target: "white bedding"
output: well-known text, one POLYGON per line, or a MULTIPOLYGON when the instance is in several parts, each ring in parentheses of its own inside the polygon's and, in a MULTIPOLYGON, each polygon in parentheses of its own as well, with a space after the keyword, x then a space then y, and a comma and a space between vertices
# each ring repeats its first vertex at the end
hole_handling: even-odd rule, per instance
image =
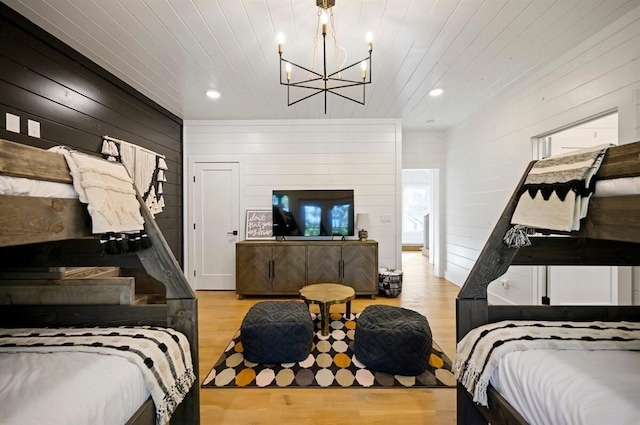
POLYGON ((640 351, 529 350, 510 353, 502 358, 491 379, 492 386, 532 425, 542 424, 557 425, 601 425, 605 424, 628 425, 640 423, 640 351))
POLYGON ((121 357, 88 353, 77 353, 62 352, 45 354, 37 353, 0 353, 0 424, 5 425, 83 425, 109 425, 124 424, 150 395, 141 372, 136 365, 121 357))
POLYGON ((0 175, 0 195, 23 196, 43 197, 62 198, 78 198, 78 194, 75 190, 72 184, 45 181, 0 175))
POLYGON ((592 195, 595 197, 620 196, 636 194, 640 194, 640 177, 630 177, 626 178, 622 178, 597 181, 594 194, 592 195))

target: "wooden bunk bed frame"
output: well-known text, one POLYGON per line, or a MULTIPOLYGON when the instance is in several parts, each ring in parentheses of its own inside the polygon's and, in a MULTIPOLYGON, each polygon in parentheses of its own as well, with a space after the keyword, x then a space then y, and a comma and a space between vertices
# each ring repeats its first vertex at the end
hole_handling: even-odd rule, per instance
MULTIPOLYGON (((539 233, 547 235, 563 235, 571 237, 531 237, 532 246, 520 248, 509 248, 503 241, 504 236, 511 226, 510 222, 518 201, 518 192, 535 161, 531 162, 504 210, 457 297, 456 304, 456 322, 457 341, 461 340, 470 330, 485 324, 508 320, 629 321, 640 322, 640 306, 555 306, 543 305, 521 306, 489 305, 487 298, 487 288, 490 283, 506 273, 509 265, 577 265, 640 266, 640 195, 618 196, 590 199, 588 215, 581 224, 581 230, 577 232, 559 232, 537 229, 539 233)), ((527 424, 524 418, 499 394, 490 385, 488 390, 489 408, 474 404, 471 396, 462 385, 457 386, 457 423, 466 425, 473 424, 527 424)), ((640 176, 640 142, 609 148, 596 177, 597 180, 640 176)))
MULTIPOLYGON (((192 425, 200 423, 199 406, 198 345, 197 302, 195 295, 145 203, 138 197, 145 222, 145 229, 152 247, 137 252, 114 255, 100 254, 100 240, 91 236, 89 216, 85 206, 76 199, 48 198, 0 195, 0 270, 17 268, 112 266, 137 269, 166 288, 166 304, 140 305, 0 305, 0 327, 106 326, 159 326, 173 328, 183 333, 189 340, 196 382, 171 417, 171 425, 192 425)), ((66 161, 60 154, 0 139, 0 174, 11 176, 65 183, 73 182, 66 161)), ((127 423, 127 425, 155 425, 155 408, 150 398, 127 423)))

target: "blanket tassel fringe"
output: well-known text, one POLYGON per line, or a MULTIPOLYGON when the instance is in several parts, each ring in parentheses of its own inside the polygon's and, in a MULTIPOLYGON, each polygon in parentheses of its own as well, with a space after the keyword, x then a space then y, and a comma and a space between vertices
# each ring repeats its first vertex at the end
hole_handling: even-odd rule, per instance
POLYGON ((536 233, 535 229, 531 228, 521 225, 516 225, 508 230, 503 239, 504 243, 511 248, 519 248, 524 247, 532 245, 528 236, 536 233))

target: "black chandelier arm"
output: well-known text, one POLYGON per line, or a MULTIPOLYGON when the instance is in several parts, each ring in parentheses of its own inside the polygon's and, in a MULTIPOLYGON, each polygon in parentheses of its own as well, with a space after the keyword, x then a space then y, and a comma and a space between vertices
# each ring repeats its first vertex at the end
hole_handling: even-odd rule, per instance
MULTIPOLYGON (((293 102, 288 101, 288 106, 291 106, 304 100, 308 99, 325 91, 324 89, 320 89, 314 88, 315 92, 297 100, 293 102)), ((289 92, 288 94, 288 99, 289 97, 289 92)), ((289 91, 289 88, 286 89, 289 91)))
POLYGON ((283 83, 286 85, 291 85, 293 86, 301 84, 310 83, 318 81, 322 81, 325 80, 321 77, 317 77, 319 78, 311 78, 306 80, 302 80, 293 82, 283 83))
POLYGON ((332 77, 340 73, 356 66, 363 62, 368 61, 369 63, 370 68, 371 66, 371 56, 369 56, 369 57, 355 62, 332 73, 328 75, 328 77, 332 77))
MULTIPOLYGON (((305 85, 305 83, 312 82, 314 81, 301 81, 303 82, 289 83, 283 83, 281 84, 289 87, 302 88, 304 88, 314 90, 325 90, 325 88, 321 87, 305 85)), ((319 79, 315 81, 319 81, 322 79, 319 79)))
POLYGON ((313 74, 321 78, 324 76, 322 74, 310 69, 305 67, 289 61, 281 57, 280 59, 281 61, 280 65, 281 69, 281 76, 282 74, 282 62, 288 63, 297 68, 308 72, 313 74))
MULTIPOLYGON (((309 87, 301 86, 303 88, 307 88, 315 91, 314 92, 297 100, 293 102, 290 102, 289 91, 289 87, 287 88, 288 92, 288 107, 324 92, 325 94, 325 104, 326 102, 326 94, 329 93, 343 98, 365 106, 365 85, 361 83, 347 86, 343 86, 335 88, 330 88, 326 89, 313 87, 309 87), (363 94, 362 101, 353 98, 342 94, 338 92, 334 91, 334 89, 340 89, 346 87, 354 86, 357 85, 363 85, 363 94)), ((325 115, 326 113, 326 103, 325 105, 325 115)))
POLYGON ((354 102, 363 105, 365 105, 365 89, 363 85, 363 100, 361 101, 358 100, 334 91, 331 89, 325 90, 328 92, 335 95, 354 102))
POLYGON ((323 91, 326 89, 323 87, 309 86, 305 85, 295 84, 283 84, 289 87, 302 88, 312 90, 323 91))
POLYGON ((369 81, 360 81, 347 79, 329 78, 328 81, 343 83, 345 83, 345 84, 333 86, 332 89, 338 89, 348 87, 358 86, 360 85, 371 84, 371 82, 369 81))
MULTIPOLYGON (((343 83, 341 85, 337 85, 332 87, 328 87, 327 89, 338 89, 368 84, 371 84, 371 81, 361 81, 346 79, 330 78, 326 80, 329 82, 343 83)), ((289 83, 281 81, 280 84, 282 85, 295 87, 300 88, 305 88, 317 90, 326 90, 322 87, 312 86, 305 85, 308 83, 312 83, 318 81, 323 81, 323 78, 316 78, 307 80, 289 83)))

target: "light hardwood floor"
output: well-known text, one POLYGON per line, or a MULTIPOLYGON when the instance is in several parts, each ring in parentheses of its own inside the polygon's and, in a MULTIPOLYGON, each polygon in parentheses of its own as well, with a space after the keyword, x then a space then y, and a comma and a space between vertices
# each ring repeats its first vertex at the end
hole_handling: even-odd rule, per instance
MULTIPOLYGON (((440 388, 436 389, 410 389, 402 390, 378 389, 204 389, 200 389, 201 421, 202 425, 234 424, 251 425, 288 424, 305 425, 426 424, 455 424, 455 389, 440 388)), ((400 306, 418 311, 428 318, 435 340, 450 358, 455 354, 455 298, 460 288, 443 279, 435 278, 427 259, 418 252, 403 252, 403 291, 398 298, 378 297, 374 300, 359 297, 352 302, 352 310, 356 312, 373 303, 381 303, 400 306)), ((246 312, 259 298, 238 299, 234 292, 227 291, 197 291, 199 305, 200 379, 204 379, 214 363, 238 329, 246 312)), ((332 311, 344 311, 344 305, 332 306, 332 311)))

